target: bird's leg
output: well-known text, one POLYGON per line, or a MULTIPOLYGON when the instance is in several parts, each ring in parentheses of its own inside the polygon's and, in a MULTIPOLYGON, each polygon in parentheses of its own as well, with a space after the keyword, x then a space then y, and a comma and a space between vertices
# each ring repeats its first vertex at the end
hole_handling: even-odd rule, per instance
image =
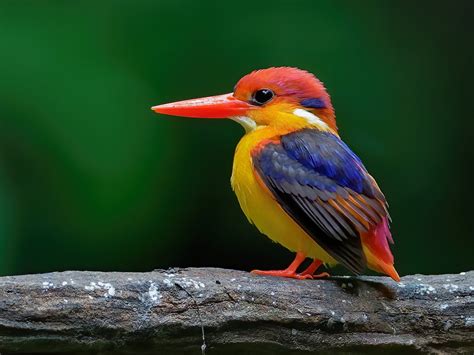
POLYGON ((302 272, 298 275, 305 276, 309 276, 307 275, 311 276, 306 278, 319 278, 330 277, 329 273, 325 272, 323 272, 319 274, 314 274, 317 269, 321 266, 323 262, 321 260, 315 259, 314 259, 310 265, 302 272))
MULTIPOLYGON (((252 270, 251 273, 259 275, 284 277, 299 279, 309 279, 313 278, 312 274, 299 274, 296 272, 298 268, 303 262, 307 257, 301 252, 297 252, 294 261, 284 270, 270 270, 266 271, 258 270, 252 270)), ((315 269, 316 270, 317 266, 315 269)))

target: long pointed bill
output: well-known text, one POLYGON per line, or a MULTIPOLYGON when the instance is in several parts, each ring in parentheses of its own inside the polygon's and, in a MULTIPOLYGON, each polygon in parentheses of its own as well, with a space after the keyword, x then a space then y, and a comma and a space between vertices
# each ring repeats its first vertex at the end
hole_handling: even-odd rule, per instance
POLYGON ((200 98, 169 103, 152 107, 152 110, 158 113, 176 116, 199 118, 226 118, 234 116, 240 116, 245 115, 245 112, 254 106, 235 98, 231 93, 228 94, 200 98))

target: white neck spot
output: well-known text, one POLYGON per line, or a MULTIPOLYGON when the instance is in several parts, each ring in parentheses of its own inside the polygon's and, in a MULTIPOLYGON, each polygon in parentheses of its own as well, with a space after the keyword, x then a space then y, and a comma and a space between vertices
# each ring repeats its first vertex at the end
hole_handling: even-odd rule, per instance
POLYGON ((230 119, 238 123, 244 128, 247 133, 252 131, 256 129, 257 127, 257 125, 255 121, 250 118, 246 116, 232 116, 234 117, 230 117, 230 119))
POLYGON ((305 119, 307 122, 316 126, 321 129, 329 129, 328 125, 317 116, 310 112, 303 109, 297 109, 293 110, 293 114, 300 117, 305 119))

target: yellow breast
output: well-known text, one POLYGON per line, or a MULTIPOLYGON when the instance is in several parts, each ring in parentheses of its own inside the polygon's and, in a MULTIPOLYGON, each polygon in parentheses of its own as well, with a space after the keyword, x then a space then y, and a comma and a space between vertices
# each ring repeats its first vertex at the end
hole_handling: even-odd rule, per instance
POLYGON ((250 131, 240 141, 236 149, 231 180, 231 185, 237 196, 240 205, 243 211, 251 223, 255 224, 259 231, 267 236, 272 240, 281 244, 288 249, 295 252, 299 251, 311 258, 318 259, 330 264, 336 263, 334 259, 330 256, 309 236, 300 227, 280 206, 273 197, 270 191, 263 186, 258 182, 253 168, 251 152, 258 144, 264 140, 278 136, 280 134, 272 127, 268 126, 250 131))

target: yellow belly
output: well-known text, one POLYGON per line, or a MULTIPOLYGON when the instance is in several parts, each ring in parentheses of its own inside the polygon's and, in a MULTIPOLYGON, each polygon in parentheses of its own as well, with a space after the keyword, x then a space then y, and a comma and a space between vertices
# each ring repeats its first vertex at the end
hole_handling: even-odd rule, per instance
POLYGON ((275 136, 276 132, 270 127, 266 127, 249 132, 242 138, 237 147, 234 159, 231 181, 231 185, 237 196, 240 205, 243 211, 251 223, 255 224, 259 231, 267 236, 272 240, 279 243, 288 249, 295 252, 303 252, 307 257, 321 260, 329 264, 334 264, 337 262, 323 250, 280 206, 272 196, 270 192, 259 184, 254 173, 252 163, 251 150, 261 141, 275 136))

